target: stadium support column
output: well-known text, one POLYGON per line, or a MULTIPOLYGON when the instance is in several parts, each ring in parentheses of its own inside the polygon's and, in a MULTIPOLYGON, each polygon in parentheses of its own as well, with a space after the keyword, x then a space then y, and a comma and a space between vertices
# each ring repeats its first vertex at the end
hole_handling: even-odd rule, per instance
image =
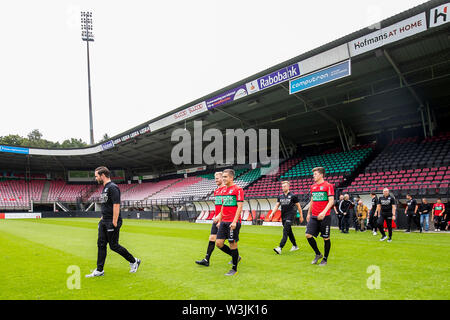
POLYGON ((433 124, 431 120, 431 112, 429 104, 429 102, 426 102, 427 113, 428 117, 428 122, 430 137, 433 137, 433 124))
POLYGON ((348 152, 350 149, 347 136, 345 129, 344 124, 342 120, 340 120, 341 128, 342 126, 343 134, 345 139, 347 150, 348 152))
POLYGON ((421 106, 423 105, 419 106, 419 110, 421 115, 422 124, 424 133, 424 137, 427 138, 426 126, 424 117, 423 106, 421 106))
POLYGON ((346 150, 342 136, 339 126, 338 124, 337 127, 337 128, 339 135, 343 150, 343 151, 347 151, 346 150))

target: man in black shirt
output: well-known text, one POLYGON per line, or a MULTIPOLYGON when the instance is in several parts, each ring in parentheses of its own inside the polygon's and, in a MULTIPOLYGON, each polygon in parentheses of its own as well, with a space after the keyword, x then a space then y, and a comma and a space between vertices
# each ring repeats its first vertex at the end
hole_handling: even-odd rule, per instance
POLYGON ((338 220, 338 227, 341 233, 343 232, 342 229, 342 223, 343 213, 339 211, 339 208, 340 204, 344 199, 344 195, 341 194, 339 197, 339 200, 336 201, 334 207, 334 211, 335 209, 336 216, 338 220))
POLYGON ((417 226, 421 233, 422 231, 422 227, 421 229, 418 213, 417 214, 418 209, 418 205, 416 200, 412 198, 411 194, 407 194, 407 200, 406 204, 405 213, 407 217, 407 228, 405 232, 410 232, 411 230, 411 225, 413 221, 417 226))
POLYGON ((298 200, 298 197, 289 191, 290 185, 288 181, 282 181, 282 187, 283 193, 278 197, 277 202, 275 206, 270 215, 270 220, 274 214, 278 209, 281 205, 281 213, 283 229, 283 236, 279 246, 273 249, 277 254, 281 254, 281 250, 285 245, 287 241, 288 237, 292 243, 292 247, 290 251, 295 251, 299 249, 296 243, 295 237, 292 231, 292 224, 294 221, 297 210, 299 211, 300 215, 300 223, 304 222, 303 221, 303 216, 301 207, 298 200))
POLYGON ((371 229, 372 229, 374 237, 376 234, 377 236, 377 227, 376 216, 375 214, 377 210, 378 199, 375 193, 376 192, 371 192, 370 197, 371 195, 371 208, 369 214, 369 224, 371 229))
POLYGON ((100 199, 101 207, 102 217, 98 225, 98 239, 97 243, 98 247, 97 268, 90 274, 86 275, 86 277, 95 277, 104 275, 104 271, 103 269, 107 253, 107 245, 109 242, 110 249, 116 252, 126 259, 130 264, 130 272, 132 273, 136 272, 141 262, 141 260, 134 257, 123 247, 118 244, 120 228, 122 224, 122 219, 120 213, 120 190, 116 184, 110 181, 110 171, 105 167, 98 167, 95 171, 95 175, 96 181, 104 186, 100 199))
POLYGON ((342 223, 342 231, 343 233, 347 233, 349 232, 350 222, 350 210, 352 203, 349 199, 349 195, 345 193, 344 198, 345 199, 339 203, 338 209, 343 216, 342 223))
POLYGON ((396 209, 396 205, 395 198, 390 195, 388 188, 383 188, 383 195, 378 199, 377 210, 378 222, 377 220, 379 230, 382 235, 381 242, 387 239, 386 235, 384 231, 384 222, 385 220, 388 229, 389 237, 388 242, 392 242, 392 220, 395 220, 396 209))
POLYGON ((421 228, 426 232, 428 232, 429 226, 430 213, 432 212, 432 208, 431 203, 430 205, 425 197, 424 199, 423 197, 422 202, 419 206, 418 211, 420 215, 420 220, 421 228))

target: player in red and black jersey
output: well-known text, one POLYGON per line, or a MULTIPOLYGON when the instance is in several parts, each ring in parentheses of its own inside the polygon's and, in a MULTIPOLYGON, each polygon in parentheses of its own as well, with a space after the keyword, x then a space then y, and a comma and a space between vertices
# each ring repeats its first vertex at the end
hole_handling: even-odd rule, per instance
POLYGON ((312 170, 314 183, 311 187, 311 199, 308 211, 307 218, 306 238, 316 254, 315 258, 310 264, 317 264, 319 259, 323 258, 320 264, 321 266, 326 265, 331 245, 330 238, 330 230, 331 220, 330 211, 334 204, 334 187, 324 180, 325 170, 323 167, 317 167, 312 170), (324 255, 323 257, 317 246, 316 240, 313 238, 318 236, 319 232, 324 240, 324 255))
POLYGON ((435 231, 440 231, 441 229, 441 225, 443 220, 443 216, 445 212, 445 205, 442 203, 441 198, 438 198, 437 201, 438 202, 434 204, 432 208, 432 213, 434 217, 434 221, 435 231))
MULTIPOLYGON (((222 172, 215 172, 215 182, 218 187, 214 190, 215 206, 215 214, 213 218, 219 215, 222 209, 222 193, 226 188, 222 178, 222 172)), ((207 251, 205 258, 199 261, 195 261, 198 265, 209 266, 210 260, 211 255, 215 247, 215 243, 220 222, 216 223, 213 219, 213 223, 211 229, 207 251)))
POLYGON ((223 180, 226 188, 222 194, 222 210, 219 215, 215 218, 215 221, 220 222, 216 240, 216 246, 223 251, 232 256, 232 268, 226 275, 232 276, 237 274, 237 265, 240 260, 237 243, 239 240, 239 233, 241 225, 241 214, 243 206, 244 197, 244 193, 243 189, 234 183, 235 172, 231 169, 225 169, 223 172, 223 180), (226 246, 224 243, 225 239, 228 239, 230 247, 226 246))

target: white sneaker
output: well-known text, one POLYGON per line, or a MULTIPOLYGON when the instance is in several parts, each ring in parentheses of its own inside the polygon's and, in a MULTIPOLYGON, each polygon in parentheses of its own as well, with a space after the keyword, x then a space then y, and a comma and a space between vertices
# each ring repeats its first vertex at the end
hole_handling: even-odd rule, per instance
POLYGON ((96 269, 90 274, 88 274, 84 277, 88 278, 102 276, 104 275, 104 271, 97 271, 97 269, 96 269))
POLYGON ((375 231, 373 231, 373 236, 376 236, 377 234, 377 232, 375 231))
POLYGON ((137 258, 134 259, 137 260, 133 263, 130 263, 130 273, 135 273, 138 269, 139 266, 141 262, 141 260, 137 258))
POLYGON ((385 236, 381 238, 380 241, 383 241, 387 239, 387 236, 385 236))
POLYGON ((437 229, 433 230, 436 232, 439 230, 437 229))
POLYGON ((296 246, 291 246, 293 247, 289 250, 292 252, 292 251, 296 251, 300 249, 296 246))
POLYGON ((279 247, 277 247, 273 249, 277 254, 281 254, 281 248, 279 247))

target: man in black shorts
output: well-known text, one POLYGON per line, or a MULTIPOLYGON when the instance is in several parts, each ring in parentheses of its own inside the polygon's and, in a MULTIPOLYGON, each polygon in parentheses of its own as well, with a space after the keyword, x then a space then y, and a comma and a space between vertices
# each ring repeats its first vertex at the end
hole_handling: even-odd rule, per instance
POLYGON ((299 249, 296 243, 296 240, 292 230, 292 225, 294 221, 297 209, 300 214, 300 223, 304 222, 303 221, 303 216, 301 207, 299 203, 298 197, 291 192, 289 190, 290 185, 288 181, 282 181, 282 187, 283 193, 278 197, 277 202, 269 217, 271 219, 274 214, 278 209, 281 205, 281 214, 283 229, 283 236, 279 246, 273 249, 277 254, 281 254, 281 250, 286 245, 288 237, 293 245, 290 251, 295 251, 299 249))
MULTIPOLYGON (((223 182, 222 176, 222 172, 215 172, 215 182, 217 186, 214 192, 215 202, 215 213, 214 218, 220 214, 222 207, 222 193, 225 189, 225 186, 223 182)), ((213 251, 215 247, 215 243, 218 230, 218 224, 220 223, 216 223, 213 221, 209 238, 209 241, 205 258, 199 261, 195 261, 198 265, 209 266, 210 262, 210 258, 213 251)))
POLYGON ((237 274, 237 266, 239 261, 241 260, 239 255, 237 242, 239 241, 239 233, 241 226, 241 214, 243 206, 244 197, 244 193, 243 189, 234 183, 235 172, 231 169, 225 169, 223 172, 223 180, 226 187, 222 194, 222 199, 223 207, 221 213, 215 218, 215 222, 220 222, 216 240, 216 246, 226 253, 232 256, 232 269, 224 275, 233 276, 237 274), (226 246, 224 243, 225 239, 228 239, 230 247, 226 246))
POLYGON ((396 205, 395 198, 390 195, 388 188, 383 188, 383 195, 378 200, 377 209, 377 213, 378 218, 377 222, 379 230, 382 235, 381 242, 387 239, 384 229, 384 222, 385 220, 388 229, 389 237, 388 242, 392 242, 392 221, 395 220, 396 210, 396 205))
POLYGON ((407 194, 407 199, 405 211, 405 215, 407 216, 407 228, 405 232, 409 233, 410 231, 411 233, 411 226, 413 222, 415 223, 421 233, 422 229, 420 223, 420 218, 418 214, 418 205, 416 200, 412 198, 411 194, 407 194))
POLYGON ((323 167, 317 167, 312 170, 314 183, 311 187, 311 199, 308 211, 307 219, 306 236, 307 240, 314 251, 316 255, 311 264, 317 264, 319 259, 323 258, 319 266, 327 265, 327 259, 331 248, 330 233, 331 218, 330 213, 334 203, 334 188, 332 184, 330 184, 324 180, 325 170, 323 167), (324 257, 320 252, 317 246, 317 244, 314 238, 318 236, 319 232, 324 240, 324 257))
POLYGON ((89 278, 91 277, 104 276, 104 265, 107 253, 107 244, 109 243, 110 249, 124 257, 130 264, 130 272, 135 273, 140 265, 141 260, 134 257, 123 247, 118 242, 120 229, 122 225, 122 218, 120 212, 120 190, 116 184, 110 181, 110 171, 105 167, 98 167, 95 171, 95 177, 98 183, 104 186, 100 199, 101 207, 102 217, 98 225, 98 239, 97 243, 98 247, 97 268, 90 274, 85 276, 89 278))

